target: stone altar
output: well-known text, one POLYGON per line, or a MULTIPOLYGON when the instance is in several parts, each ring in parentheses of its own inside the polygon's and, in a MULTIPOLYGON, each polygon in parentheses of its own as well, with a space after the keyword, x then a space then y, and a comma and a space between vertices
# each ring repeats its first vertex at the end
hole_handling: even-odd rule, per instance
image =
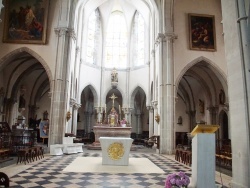
POLYGON ((97 124, 97 125, 93 127, 93 129, 95 136, 95 141, 92 145, 88 146, 88 149, 95 149, 100 150, 101 148, 100 142, 99 138, 102 137, 115 137, 130 138, 131 136, 131 131, 132 127, 113 127, 107 124, 97 124))
MULTIPOLYGON (((105 107, 104 113, 102 118, 102 122, 97 122, 96 126, 93 126, 93 131, 95 135, 95 141, 92 145, 88 146, 88 149, 96 149, 100 150, 101 148, 100 142, 99 139, 101 137, 115 137, 130 138, 131 136, 131 131, 132 127, 128 126, 127 127, 127 122, 125 119, 125 117, 121 122, 117 119, 119 119, 119 115, 116 110, 114 106, 114 101, 117 97, 113 93, 109 98, 113 100, 112 107, 108 116, 106 113, 106 104, 105 107)), ((121 113, 120 108, 120 104, 119 106, 119 114, 120 112, 121 113)), ((121 114, 120 114, 120 118, 121 118, 121 114)))
POLYGON ((102 150, 102 164, 105 165, 111 165, 128 166, 129 162, 129 155, 130 149, 132 145, 133 139, 129 138, 119 137, 99 137, 100 141, 102 150))
POLYGON ((132 127, 111 127, 108 125, 98 125, 93 127, 93 130, 95 134, 95 142, 99 143, 99 138, 102 137, 121 137, 130 138, 131 134, 131 131, 132 127))

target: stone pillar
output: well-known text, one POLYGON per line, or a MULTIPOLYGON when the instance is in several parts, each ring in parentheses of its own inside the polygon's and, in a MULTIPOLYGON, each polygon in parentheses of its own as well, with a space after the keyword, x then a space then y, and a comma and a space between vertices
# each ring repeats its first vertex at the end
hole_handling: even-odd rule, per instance
POLYGON ((248 2, 245 6, 246 1, 242 0, 233 1, 221 0, 221 5, 223 21, 224 43, 225 52, 227 64, 227 75, 231 75, 227 77, 230 114, 230 123, 232 152, 232 173, 233 175, 231 185, 233 187, 250 187, 250 162, 249 158, 250 154, 250 137, 249 102, 249 73, 249 17, 246 13, 249 9, 248 2))
POLYGON ((196 116, 196 111, 186 111, 187 115, 188 113, 189 118, 190 132, 193 130, 196 125, 196 121, 195 114, 196 116))
POLYGON ((89 113, 88 112, 84 112, 84 127, 85 135, 87 133, 88 129, 88 119, 89 113))
POLYGON ((150 136, 154 135, 154 112, 153 114, 154 111, 152 106, 148 106, 147 108, 149 111, 149 137, 152 137, 150 136))
POLYGON ((78 110, 81 106, 81 104, 74 103, 73 107, 72 118, 72 125, 71 134, 72 132, 75 136, 77 133, 77 122, 78 110))
POLYGON ((155 115, 158 114, 158 103, 159 102, 155 101, 153 103, 152 101, 154 110, 153 117, 153 126, 154 124, 153 128, 154 127, 153 131, 153 135, 160 135, 160 131, 159 133, 160 129, 159 128, 158 129, 159 125, 156 121, 155 119, 155 115))
POLYGON ((142 113, 138 112, 135 114, 136 118, 136 133, 138 134, 142 134, 142 130, 141 119, 141 114, 142 113))
POLYGON ((176 36, 172 33, 168 33, 164 34, 160 33, 158 35, 157 42, 159 53, 159 96, 159 100, 160 130, 160 153, 165 154, 172 154, 174 149, 174 106, 175 102, 174 87, 174 72, 173 49, 173 43, 176 36))
POLYGON ((214 124, 212 125, 217 124, 218 124, 218 107, 214 107, 212 106, 207 108, 210 114, 210 122, 207 123, 209 124, 214 124))
POLYGON ((57 49, 55 50, 56 56, 56 61, 55 74, 51 90, 52 94, 51 103, 51 115, 50 122, 49 141, 49 145, 54 144, 62 144, 62 137, 64 136, 66 123, 66 117, 68 100, 69 96, 68 97, 69 79, 69 72, 68 51, 68 47, 70 41, 69 28, 60 27, 62 28, 55 28, 55 32, 57 36, 57 49))

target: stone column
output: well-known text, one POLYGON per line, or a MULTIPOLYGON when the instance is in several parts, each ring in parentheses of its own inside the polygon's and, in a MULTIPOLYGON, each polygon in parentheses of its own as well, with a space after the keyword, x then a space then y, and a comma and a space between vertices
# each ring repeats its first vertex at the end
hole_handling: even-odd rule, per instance
POLYGON ((152 106, 148 106, 147 108, 149 111, 149 137, 151 137, 154 133, 154 112, 153 114, 154 111, 152 106))
POLYGON ((195 114, 196 116, 196 111, 186 111, 187 115, 188 113, 189 118, 190 132, 191 132, 196 125, 196 121, 195 114))
POLYGON ((49 145, 54 144, 62 144, 62 138, 65 132, 66 120, 67 107, 68 101, 69 95, 68 97, 69 79, 69 72, 68 49, 70 40, 70 35, 68 34, 70 29, 65 27, 55 28, 55 32, 57 36, 57 49, 55 50, 56 56, 56 61, 55 74, 51 90, 52 94, 51 103, 51 115, 50 122, 49 141, 49 145))
POLYGON ((84 112, 84 127, 85 135, 87 133, 88 129, 88 118, 89 114, 88 116, 89 113, 88 112, 84 112))
POLYGON ((134 115, 136 116, 136 121, 137 119, 136 124, 136 132, 137 134, 141 134, 142 132, 141 118, 141 114, 142 113, 138 112, 134 115))
POLYGON ((155 119, 155 115, 159 114, 158 113, 158 103, 159 102, 156 101, 152 102, 154 110, 153 113, 153 126, 154 124, 153 128, 154 126, 153 133, 155 135, 160 135, 160 132, 158 131, 160 131, 158 127, 159 127, 159 125, 156 121, 155 119))
POLYGON ((160 153, 165 154, 172 154, 174 147, 174 106, 175 102, 174 89, 174 74, 173 76, 174 71, 173 50, 173 42, 176 37, 173 33, 169 33, 163 34, 159 33, 158 36, 157 41, 159 53, 159 95, 160 95, 159 99, 160 131, 160 153))
POLYGON ((73 117, 72 122, 72 127, 71 134, 72 132, 75 136, 77 133, 77 122, 78 110, 81 106, 81 104, 79 104, 75 103, 73 106, 72 119, 73 117))
POLYGON ((208 124, 218 124, 218 107, 210 106, 212 107, 209 107, 207 108, 210 114, 210 123, 208 124))

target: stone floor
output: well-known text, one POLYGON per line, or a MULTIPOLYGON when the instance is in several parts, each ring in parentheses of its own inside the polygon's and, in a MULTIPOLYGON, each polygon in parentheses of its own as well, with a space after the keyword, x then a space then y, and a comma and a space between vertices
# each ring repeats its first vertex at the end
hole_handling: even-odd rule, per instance
MULTIPOLYGON (((174 160, 174 155, 162 155, 156 153, 155 149, 149 148, 145 148, 142 146, 135 151, 130 151, 130 157, 137 158, 148 158, 153 163, 164 171, 164 173, 103 173, 97 172, 93 173, 85 172, 68 172, 62 171, 68 166, 78 157, 101 157, 101 151, 95 150, 89 150, 85 148, 83 153, 59 156, 50 156, 49 154, 45 154, 45 158, 25 165, 23 164, 16 164, 16 157, 13 158, 6 167, 2 164, 0 171, 6 173, 10 178, 10 187, 27 187, 31 188, 38 187, 69 187, 103 188, 126 188, 124 187, 133 188, 146 187, 159 188, 164 186, 167 175, 176 172, 182 171, 191 177, 191 168, 174 160)), ((223 183, 223 187, 230 187, 231 177, 216 171, 216 183, 223 183)))

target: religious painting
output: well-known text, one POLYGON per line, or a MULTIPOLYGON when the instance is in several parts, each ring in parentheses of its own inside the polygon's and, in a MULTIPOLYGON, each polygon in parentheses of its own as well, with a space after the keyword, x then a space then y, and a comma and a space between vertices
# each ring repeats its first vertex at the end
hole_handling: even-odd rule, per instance
POLYGON ((48 138, 49 132, 49 124, 48 120, 44 121, 41 121, 39 125, 39 130, 41 139, 42 138, 48 138))
POLYGON ((210 15, 190 14, 189 15, 189 24, 190 44, 190 49, 193 50, 213 51, 216 51, 216 46, 215 27, 215 20, 214 16, 210 15))
POLYGON ((5 13, 3 42, 14 43, 42 44, 45 44, 46 40, 47 20, 48 12, 49 0, 6 0, 5 7, 5 13))

